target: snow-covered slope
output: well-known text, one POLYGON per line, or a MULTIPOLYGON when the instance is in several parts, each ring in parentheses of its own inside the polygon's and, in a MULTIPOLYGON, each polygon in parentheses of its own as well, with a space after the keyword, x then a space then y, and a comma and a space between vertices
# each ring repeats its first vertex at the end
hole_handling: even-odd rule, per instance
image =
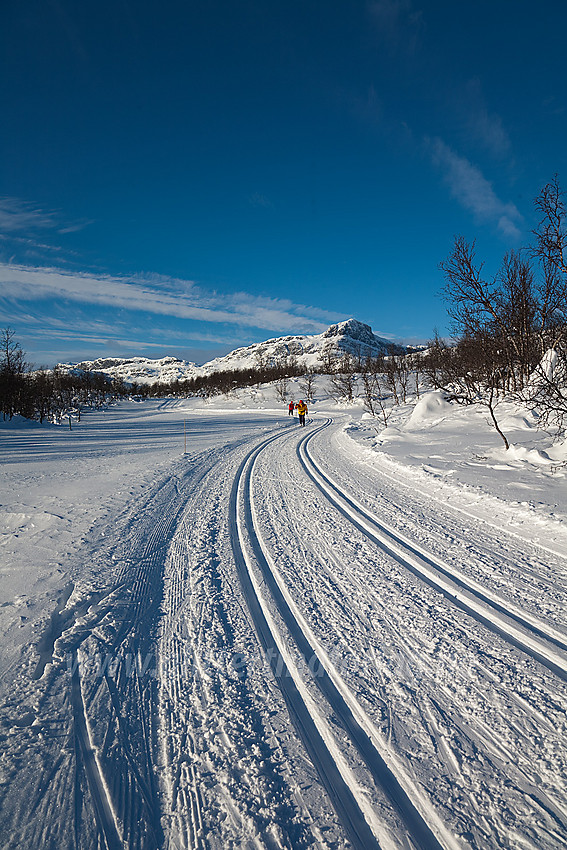
POLYGON ((391 345, 389 341, 375 335, 370 326, 355 319, 351 319, 332 326, 319 335, 299 335, 276 338, 237 349, 223 357, 215 359, 203 365, 202 370, 206 372, 222 371, 228 369, 240 369, 260 365, 274 365, 286 358, 292 357, 309 367, 317 366, 328 351, 333 351, 375 356, 388 350, 391 345))
POLYGON ((68 370, 86 370, 100 372, 114 379, 120 379, 128 383, 152 384, 157 382, 168 383, 218 371, 233 370, 275 365, 292 356, 307 367, 316 367, 329 351, 347 352, 356 356, 375 356, 388 351, 392 343, 374 334, 370 326, 352 318, 331 326, 321 334, 288 336, 276 338, 237 349, 222 357, 216 358, 200 366, 174 357, 165 357, 157 360, 135 357, 126 359, 114 358, 101 358, 72 365, 66 364, 59 367, 68 370))
POLYGON ((168 383, 193 377, 198 373, 198 368, 194 363, 169 356, 154 360, 141 357, 134 357, 125 359, 115 358, 101 358, 90 361, 83 361, 75 365, 66 364, 59 367, 71 371, 92 371, 105 374, 113 379, 120 379, 127 383, 152 384, 158 382, 168 383))
MULTIPOLYGON (((0 845, 3 850, 145 847, 275 848, 442 848, 446 850, 565 849, 567 833, 566 687, 567 445, 554 443, 524 411, 509 404, 500 413, 512 446, 507 453, 482 409, 449 404, 437 393, 392 410, 385 430, 357 404, 337 404, 327 395, 328 378, 318 376, 305 430, 269 384, 212 398, 125 400, 107 410, 89 411, 71 428, 17 419, 0 421, 0 548, 0 845)), ((289 380, 294 399, 304 382, 289 380)))

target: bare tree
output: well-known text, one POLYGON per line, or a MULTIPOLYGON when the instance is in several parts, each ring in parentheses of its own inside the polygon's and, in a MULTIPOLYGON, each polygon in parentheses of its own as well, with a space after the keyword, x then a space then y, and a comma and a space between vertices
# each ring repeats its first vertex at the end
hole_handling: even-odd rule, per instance
POLYGON ((406 403, 409 389, 411 373, 410 362, 406 355, 393 355, 388 359, 389 367, 388 375, 393 387, 395 387, 395 395, 400 403, 406 403))
POLYGON ((305 400, 311 403, 313 401, 315 385, 315 374, 314 370, 308 368, 304 376, 300 379, 299 386, 305 400))
POLYGON ((380 411, 384 425, 384 427, 387 427, 388 421, 394 409, 394 405, 392 403, 388 403, 388 395, 384 392, 378 391, 375 398, 375 402, 380 411))
POLYGON ((549 350, 539 363, 523 393, 523 400, 527 407, 536 413, 541 427, 553 429, 558 434, 564 434, 567 415, 567 351, 564 345, 549 350))
POLYGON ((363 362, 360 375, 362 385, 364 408, 373 416, 377 416, 380 412, 385 428, 394 406, 392 395, 389 389, 389 381, 386 375, 386 362, 383 354, 372 358, 369 354, 363 362))
POLYGON ((414 389, 417 400, 420 398, 422 377, 423 356, 423 352, 421 351, 413 351, 407 354, 406 358, 410 372, 413 373, 414 389))
POLYGON ((4 419, 11 418, 17 413, 24 412, 24 407, 27 407, 27 398, 26 373, 29 367, 25 360, 25 355, 19 343, 15 338, 15 331, 8 326, 1 332, 0 339, 0 404, 4 419))
POLYGON ((536 241, 532 253, 540 265, 542 282, 539 289, 539 295, 542 306, 541 336, 539 353, 540 359, 522 393, 523 399, 527 406, 538 414, 542 426, 555 428, 559 434, 564 432, 567 415, 567 212, 563 198, 564 194, 556 176, 544 187, 535 201, 536 207, 543 216, 533 233, 536 241))
POLYGON ((384 380, 391 394, 394 404, 397 405, 400 403, 400 397, 398 393, 397 372, 397 367, 396 360, 394 354, 384 359, 384 380))
POLYGON ((355 371, 359 372, 362 370, 364 361, 363 348, 361 344, 357 344, 354 349, 352 355, 354 359, 354 365, 355 371))
POLYGON ((276 390, 276 394, 279 400, 286 402, 289 396, 289 382, 288 377, 284 375, 276 381, 275 386, 276 390))
POLYGON ((515 394, 533 407, 549 405, 555 419, 561 406, 562 386, 553 387, 552 383, 562 379, 563 369, 543 372, 538 381, 531 380, 548 349, 552 348, 560 359, 567 343, 567 279, 565 257, 567 242, 565 211, 559 186, 556 178, 542 190, 535 205, 545 214, 535 233, 537 245, 529 252, 512 252, 506 255, 496 275, 489 281, 483 275, 483 266, 476 261, 474 241, 471 245, 462 237, 457 237, 451 254, 440 266, 445 274, 445 293, 453 332, 458 340, 456 349, 449 357, 439 349, 433 352, 433 371, 445 371, 446 385, 459 399, 484 404, 488 407, 493 423, 505 442, 496 420, 495 407, 505 394, 515 394))
POLYGON ((338 357, 338 353, 335 347, 332 343, 326 343, 319 357, 320 372, 324 374, 332 374, 336 369, 338 357))
POLYGON ((533 233, 536 239, 536 244, 533 253, 540 259, 544 266, 550 265, 555 267, 562 275, 567 275, 567 225, 565 204, 563 200, 564 194, 560 186, 557 173, 552 180, 542 189, 535 201, 536 207, 543 216, 533 233))
POLYGON ((43 423, 49 416, 53 410, 55 399, 53 389, 52 373, 47 369, 39 369, 34 372, 32 380, 32 390, 37 413, 40 423, 43 423))
POLYGON ((360 363, 360 377, 362 385, 364 405, 367 411, 374 417, 376 410, 377 380, 377 371, 374 367, 373 358, 368 356, 360 363))
POLYGON ((481 264, 476 262, 474 241, 471 245, 462 237, 457 237, 451 254, 440 266, 446 277, 445 295, 453 332, 457 338, 482 334, 498 341, 499 356, 507 360, 508 382, 506 390, 514 392, 520 391, 547 350, 562 345, 567 339, 567 226, 563 195, 556 176, 542 191, 535 202, 543 217, 534 233, 537 244, 529 251, 511 252, 505 256, 498 272, 490 282, 483 277, 481 264))
POLYGON ((448 399, 463 404, 479 404, 487 408, 493 425, 508 450, 509 441, 501 429, 496 414, 497 405, 502 398, 502 389, 507 377, 506 363, 498 349, 494 339, 489 334, 485 335, 480 330, 475 333, 467 334, 461 337, 454 346, 450 346, 437 335, 429 344, 426 355, 423 360, 423 370, 432 386, 445 391, 448 399))
POLYGON ((26 367, 24 358, 25 356, 20 344, 15 338, 15 332, 12 328, 8 327, 2 330, 0 338, 1 353, 0 356, 0 367, 1 369, 14 374, 20 374, 24 372, 26 367))
POLYGON ((344 398, 349 401, 353 400, 356 381, 355 365, 350 354, 346 351, 335 366, 335 371, 331 374, 329 383, 331 396, 336 399, 344 398))

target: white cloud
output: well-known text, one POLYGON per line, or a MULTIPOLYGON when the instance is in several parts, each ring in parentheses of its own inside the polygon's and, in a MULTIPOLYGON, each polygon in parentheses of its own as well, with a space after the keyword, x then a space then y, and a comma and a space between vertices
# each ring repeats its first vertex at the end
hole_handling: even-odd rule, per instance
POLYGON ((44 211, 40 209, 35 208, 30 204, 16 198, 4 197, 0 199, 0 229, 6 233, 14 233, 20 231, 26 231, 31 228, 54 228, 56 225, 53 214, 44 211))
POLYGON ((0 256, 4 260, 17 255, 21 262, 33 263, 38 262, 46 262, 45 255, 56 255, 58 264, 66 262, 70 251, 64 251, 58 244, 46 244, 54 235, 58 236, 75 232, 83 229, 93 222, 85 221, 63 222, 59 214, 52 211, 47 211, 29 202, 13 197, 0 197, 0 256))
POLYGON ((19 302, 55 299, 60 306, 70 302, 101 308, 111 308, 165 316, 172 318, 220 324, 230 324, 284 332, 289 331, 317 333, 326 328, 329 323, 343 317, 330 312, 296 304, 286 299, 276 299, 252 295, 242 292, 227 295, 205 290, 191 281, 150 276, 142 276, 123 278, 70 273, 52 268, 34 268, 0 263, 0 292, 3 298, 19 302))
POLYGON ((500 116, 489 111, 478 78, 469 81, 464 90, 459 92, 460 111, 464 114, 467 135, 479 144, 492 155, 499 158, 510 155, 511 143, 500 116))
POLYGON ((469 123, 470 131, 487 150, 496 156, 502 156, 509 153, 511 146, 510 140, 503 126, 500 116, 489 113, 486 108, 479 108, 475 114, 471 114, 469 118, 469 123))
POLYGON ((523 217, 513 202, 505 202, 499 199, 490 183, 478 168, 465 158, 458 155, 440 139, 436 139, 426 141, 432 160, 443 171, 445 180, 449 186, 452 194, 464 208, 474 213, 478 220, 495 225, 502 235, 508 239, 518 239, 521 234, 520 227, 523 222, 523 217))
POLYGON ((423 14, 421 10, 415 9, 411 0, 373 0, 367 5, 370 17, 383 41, 392 50, 401 50, 405 53, 412 54, 416 51, 424 25, 423 14))

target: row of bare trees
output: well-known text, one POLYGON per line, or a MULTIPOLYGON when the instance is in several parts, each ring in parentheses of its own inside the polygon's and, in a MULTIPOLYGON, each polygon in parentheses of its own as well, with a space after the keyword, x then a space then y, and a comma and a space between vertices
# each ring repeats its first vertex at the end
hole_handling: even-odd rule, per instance
MULTIPOLYGON (((72 415, 80 420, 81 412, 88 408, 98 408, 129 395, 144 397, 187 396, 209 397, 221 394, 227 394, 236 389, 274 382, 285 385, 292 377, 303 376, 305 371, 294 358, 284 358, 273 366, 259 361, 253 368, 219 371, 189 379, 150 384, 126 384, 118 379, 112 379, 100 372, 80 370, 71 372, 58 368, 33 370, 29 365, 12 329, 7 327, 0 334, 0 411, 4 419, 10 419, 16 414, 41 421, 58 421, 64 416, 72 415)), ((308 387, 312 385, 312 377, 304 377, 308 387)))
POLYGON ((275 365, 260 364, 249 368, 217 371, 187 379, 182 379, 167 383, 159 382, 149 385, 131 387, 131 392, 142 397, 182 396, 192 396, 211 397, 217 395, 225 395, 239 388, 251 387, 273 382, 276 386, 285 387, 290 378, 303 375, 304 370, 293 360, 288 361, 284 359, 275 365))
POLYGON ((347 352, 335 358, 333 368, 329 375, 329 394, 336 400, 343 400, 351 402, 357 398, 361 398, 366 409, 372 415, 381 417, 385 426, 395 405, 406 403, 410 395, 419 397, 420 368, 421 359, 418 354, 397 353, 401 349, 397 347, 390 351, 375 355, 368 355, 363 359, 355 358, 347 352))
POLYGON ((100 407, 113 401, 125 394, 127 390, 121 382, 111 381, 101 373, 80 371, 75 374, 64 371, 59 368, 32 370, 25 360, 25 355, 11 328, 6 328, 0 334, 0 411, 4 420, 12 419, 15 414, 42 422, 59 420, 63 417, 73 415, 79 419, 84 409, 100 407))
POLYGON ((486 278, 476 256, 475 245, 458 236, 450 255, 440 266, 445 276, 444 291, 456 344, 449 345, 437 337, 431 343, 425 363, 426 373, 433 386, 444 388, 454 400, 466 403, 482 403, 488 408, 494 424, 508 448, 508 442, 497 423, 496 406, 502 398, 517 398, 539 415, 542 424, 562 430, 567 416, 567 238, 566 211, 561 188, 556 176, 541 192, 534 202, 542 218, 533 233, 534 239, 532 247, 507 254, 493 278, 486 278))
POLYGON ((424 353, 403 353, 393 350, 381 356, 363 358, 329 351, 320 370, 329 374, 330 392, 337 399, 351 400, 362 396, 366 409, 373 415, 382 417, 385 426, 395 404, 405 403, 409 396, 419 396, 420 388, 442 388, 450 399, 463 403, 484 405, 507 448, 509 443, 498 422, 497 407, 504 398, 519 400, 536 414, 541 425, 563 433, 567 424, 567 226, 564 196, 556 175, 542 190, 534 202, 541 218, 533 233, 533 244, 528 248, 506 254, 496 274, 488 279, 476 255, 475 244, 457 236, 450 256, 439 265, 445 276, 444 292, 453 336, 451 344, 436 335, 424 353))

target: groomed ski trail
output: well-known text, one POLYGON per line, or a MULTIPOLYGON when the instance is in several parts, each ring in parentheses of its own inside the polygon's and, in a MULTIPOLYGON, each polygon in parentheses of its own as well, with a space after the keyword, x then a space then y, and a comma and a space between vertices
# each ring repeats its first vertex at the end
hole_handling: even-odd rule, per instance
MULTIPOLYGON (((341 681, 354 705, 365 705, 368 724, 394 772, 398 771, 413 804, 432 824, 444 822, 447 829, 438 831, 440 842, 453 832, 456 841, 471 847, 498 847, 510 819, 530 835, 531 825, 516 820, 502 794, 491 796, 487 789, 505 782, 517 798, 515 805, 534 805, 534 813, 543 811, 548 845, 560 847, 566 833, 565 785, 560 778, 564 758, 556 758, 549 778, 542 784, 536 762, 544 769, 548 751, 559 754, 565 699, 561 630, 504 599, 431 554, 418 542, 398 534, 384 542, 384 525, 391 531, 393 525, 369 516, 359 501, 325 475, 322 461, 315 466, 304 448, 341 427, 327 422, 298 436, 284 437, 257 455, 253 480, 253 523, 258 542, 252 549, 256 556, 260 549, 274 579, 272 607, 282 609, 280 594, 291 608, 304 636, 310 634, 308 653, 318 646, 318 663, 325 667, 325 653, 351 681, 341 681), (393 674, 380 658, 385 650, 377 642, 379 632, 390 628, 381 596, 386 589, 395 601, 393 613, 415 610, 425 622, 424 605, 436 618, 427 625, 427 633, 435 623, 438 634, 457 628, 456 641, 448 635, 434 640, 452 651, 436 663, 428 650, 423 660, 399 633, 395 641, 395 653, 401 660, 393 674), (506 732, 502 738, 490 733, 492 715, 466 723, 468 709, 455 685, 472 692, 479 707, 486 701, 507 704, 512 714, 508 728, 500 717, 497 726, 506 732), (400 694, 412 694, 413 730, 402 722, 400 694), (460 808, 450 798, 469 793, 477 783, 488 786, 477 801, 472 795, 460 808), (454 664, 466 634, 474 634, 475 656, 469 641, 465 664, 454 664), (365 586, 349 562, 357 548, 363 553, 359 568, 369 577, 365 586), (452 774, 456 785, 441 804, 443 789, 452 774), (424 773, 418 762, 430 750, 433 761, 424 773), (480 801, 486 809, 486 824, 475 815, 480 801), (336 644, 341 632, 348 633, 350 646, 336 644), (455 671, 454 682, 444 681, 445 667, 455 671), (440 582, 449 581, 447 572, 455 582, 449 592, 440 582), (496 677, 501 669, 509 684, 502 686, 496 677), (458 697, 456 706, 447 701, 450 690, 458 697), (477 766, 465 753, 476 752, 477 766), (483 682, 478 697, 476 679, 483 682), (418 551, 421 570, 415 569, 418 551), (394 740, 394 731, 406 741, 394 740), (333 623, 339 632, 333 639, 333 623), (489 639, 486 628, 496 633, 489 639), (488 662, 489 653, 498 663, 488 662)), ((336 451, 320 455, 324 460, 336 462, 336 451)), ((328 438, 324 450, 335 449, 328 438)), ((292 624, 290 632, 302 641, 292 624)))
POLYGON ((91 536, 79 557, 91 559, 91 582, 71 583, 63 589, 26 672, 21 673, 0 715, 11 744, 2 766, 11 783, 0 788, 0 829, 4 848, 56 846, 62 850, 237 850, 348 850, 495 850, 516 846, 560 850, 567 840, 565 637, 567 630, 561 604, 562 556, 532 547, 504 532, 492 538, 465 516, 458 517, 359 459, 342 429, 344 420, 309 420, 305 430, 286 418, 228 420, 208 414, 193 429, 210 448, 173 460, 130 506, 91 536))
POLYGON ((298 444, 297 452, 304 469, 321 491, 348 519, 405 567, 445 595, 450 600, 515 646, 521 649, 546 666, 563 680, 567 680, 567 636, 511 604, 505 602, 457 570, 453 569, 395 530, 369 511, 351 494, 346 494, 328 474, 314 460, 309 451, 308 445, 315 434, 309 434, 298 444), (523 627, 521 632, 516 625, 523 627))

